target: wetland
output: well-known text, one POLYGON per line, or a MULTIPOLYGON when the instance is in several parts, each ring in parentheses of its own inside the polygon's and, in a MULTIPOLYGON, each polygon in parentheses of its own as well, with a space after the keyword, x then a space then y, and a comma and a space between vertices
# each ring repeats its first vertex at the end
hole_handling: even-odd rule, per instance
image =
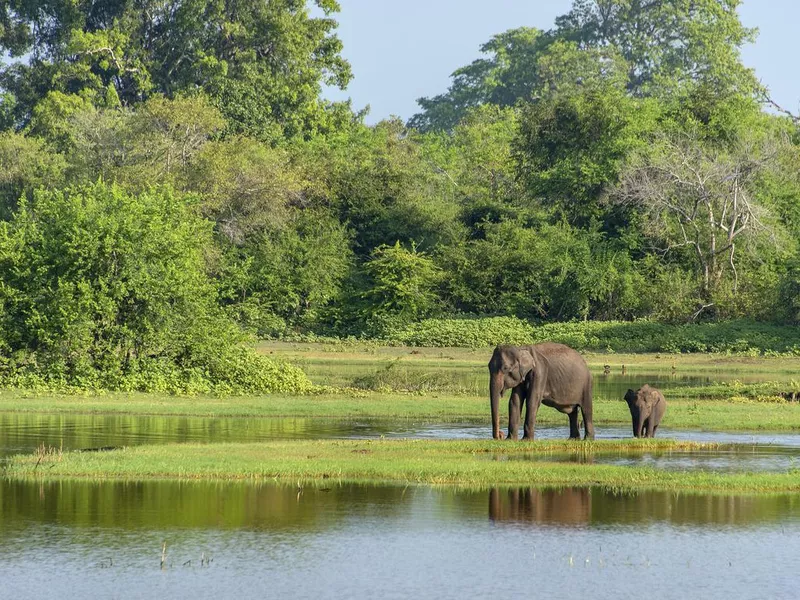
POLYGON ((494 593, 509 567, 502 559, 510 544, 527 571, 503 584, 510 593, 530 593, 533 577, 536 591, 548 595, 580 594, 586 577, 602 579, 604 594, 634 598, 629 580, 645 576, 665 599, 686 596, 676 581, 692 581, 692 592, 712 599, 746 595, 786 597, 797 580, 790 570, 774 569, 800 548, 800 406, 769 394, 795 385, 800 360, 717 356, 587 356, 596 381, 596 442, 568 442, 566 417, 542 406, 536 443, 489 441, 486 353, 454 349, 360 348, 266 343, 261 349, 300 364, 319 388, 313 395, 228 398, 159 396, 142 394, 58 395, 8 390, 0 393, 0 571, 4 593, 14 597, 63 597, 64 588, 94 597, 170 595, 173 590, 199 597, 285 595, 292 597, 348 598, 368 590, 383 597, 460 597, 494 593), (656 440, 632 440, 623 390, 647 382, 662 388, 670 404, 656 440))

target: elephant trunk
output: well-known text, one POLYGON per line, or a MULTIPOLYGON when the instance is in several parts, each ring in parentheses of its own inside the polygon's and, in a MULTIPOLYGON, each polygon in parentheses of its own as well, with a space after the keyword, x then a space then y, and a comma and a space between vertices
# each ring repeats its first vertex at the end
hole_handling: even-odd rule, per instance
POLYGON ((504 390, 504 378, 501 371, 496 373, 490 373, 490 398, 492 425, 492 433, 493 439, 501 439, 499 416, 499 403, 501 395, 504 390))

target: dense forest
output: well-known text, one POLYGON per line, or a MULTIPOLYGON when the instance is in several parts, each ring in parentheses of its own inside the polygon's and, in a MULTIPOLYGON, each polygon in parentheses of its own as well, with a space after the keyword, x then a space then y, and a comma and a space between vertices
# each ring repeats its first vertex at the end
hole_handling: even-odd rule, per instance
POLYGON ((738 20, 736 0, 580 0, 547 31, 523 27, 500 33, 480 47, 481 57, 455 71, 446 93, 418 100, 421 111, 405 123, 392 119, 367 127, 362 110, 321 98, 322 84, 346 88, 352 73, 336 34, 336 0, 239 0, 224 2, 125 0, 1 0, 0 14, 0 169, 0 369, 6 382, 54 381, 127 389, 207 389, 222 382, 233 390, 273 389, 276 367, 240 348, 243 336, 279 337, 300 334, 383 337, 426 318, 506 316, 537 323, 583 320, 649 321, 676 324, 743 319, 776 323, 800 321, 800 118, 774 106, 757 76, 740 61, 740 48, 757 37, 738 20))

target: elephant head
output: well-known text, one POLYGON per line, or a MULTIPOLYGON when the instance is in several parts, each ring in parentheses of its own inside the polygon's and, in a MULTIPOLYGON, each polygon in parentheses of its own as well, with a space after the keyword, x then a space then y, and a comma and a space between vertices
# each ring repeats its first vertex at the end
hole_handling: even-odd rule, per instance
POLYGON ((648 384, 635 391, 629 388, 624 398, 628 405, 632 418, 633 432, 634 436, 638 438, 644 435, 645 422, 653 413, 655 405, 658 400, 658 394, 648 384))
POLYGON ((493 433, 494 439, 501 439, 501 433, 499 427, 499 400, 505 390, 514 388, 522 383, 535 368, 536 364, 535 350, 524 347, 502 345, 496 347, 488 365, 490 376, 490 397, 493 433))

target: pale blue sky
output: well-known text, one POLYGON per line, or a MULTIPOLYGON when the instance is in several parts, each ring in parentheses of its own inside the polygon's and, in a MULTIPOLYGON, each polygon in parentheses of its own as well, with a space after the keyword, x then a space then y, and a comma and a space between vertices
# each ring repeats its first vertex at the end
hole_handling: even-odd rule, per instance
MULTIPOLYGON (((555 17, 569 11, 571 0, 348 0, 339 0, 342 10, 338 15, 340 37, 344 44, 343 54, 352 64, 354 78, 345 92, 327 90, 325 95, 332 99, 352 97, 355 109, 370 104, 369 124, 394 114, 406 120, 419 110, 415 100, 421 96, 431 96, 446 91, 453 71, 479 57, 478 47, 493 35, 514 27, 529 26, 545 29, 552 28, 555 17)), ((746 26, 760 28, 757 42, 743 49, 743 60, 771 90, 772 97, 785 108, 797 113, 800 105, 800 80, 797 63, 800 56, 800 2, 796 0, 744 0, 740 9, 741 19, 746 26)))

